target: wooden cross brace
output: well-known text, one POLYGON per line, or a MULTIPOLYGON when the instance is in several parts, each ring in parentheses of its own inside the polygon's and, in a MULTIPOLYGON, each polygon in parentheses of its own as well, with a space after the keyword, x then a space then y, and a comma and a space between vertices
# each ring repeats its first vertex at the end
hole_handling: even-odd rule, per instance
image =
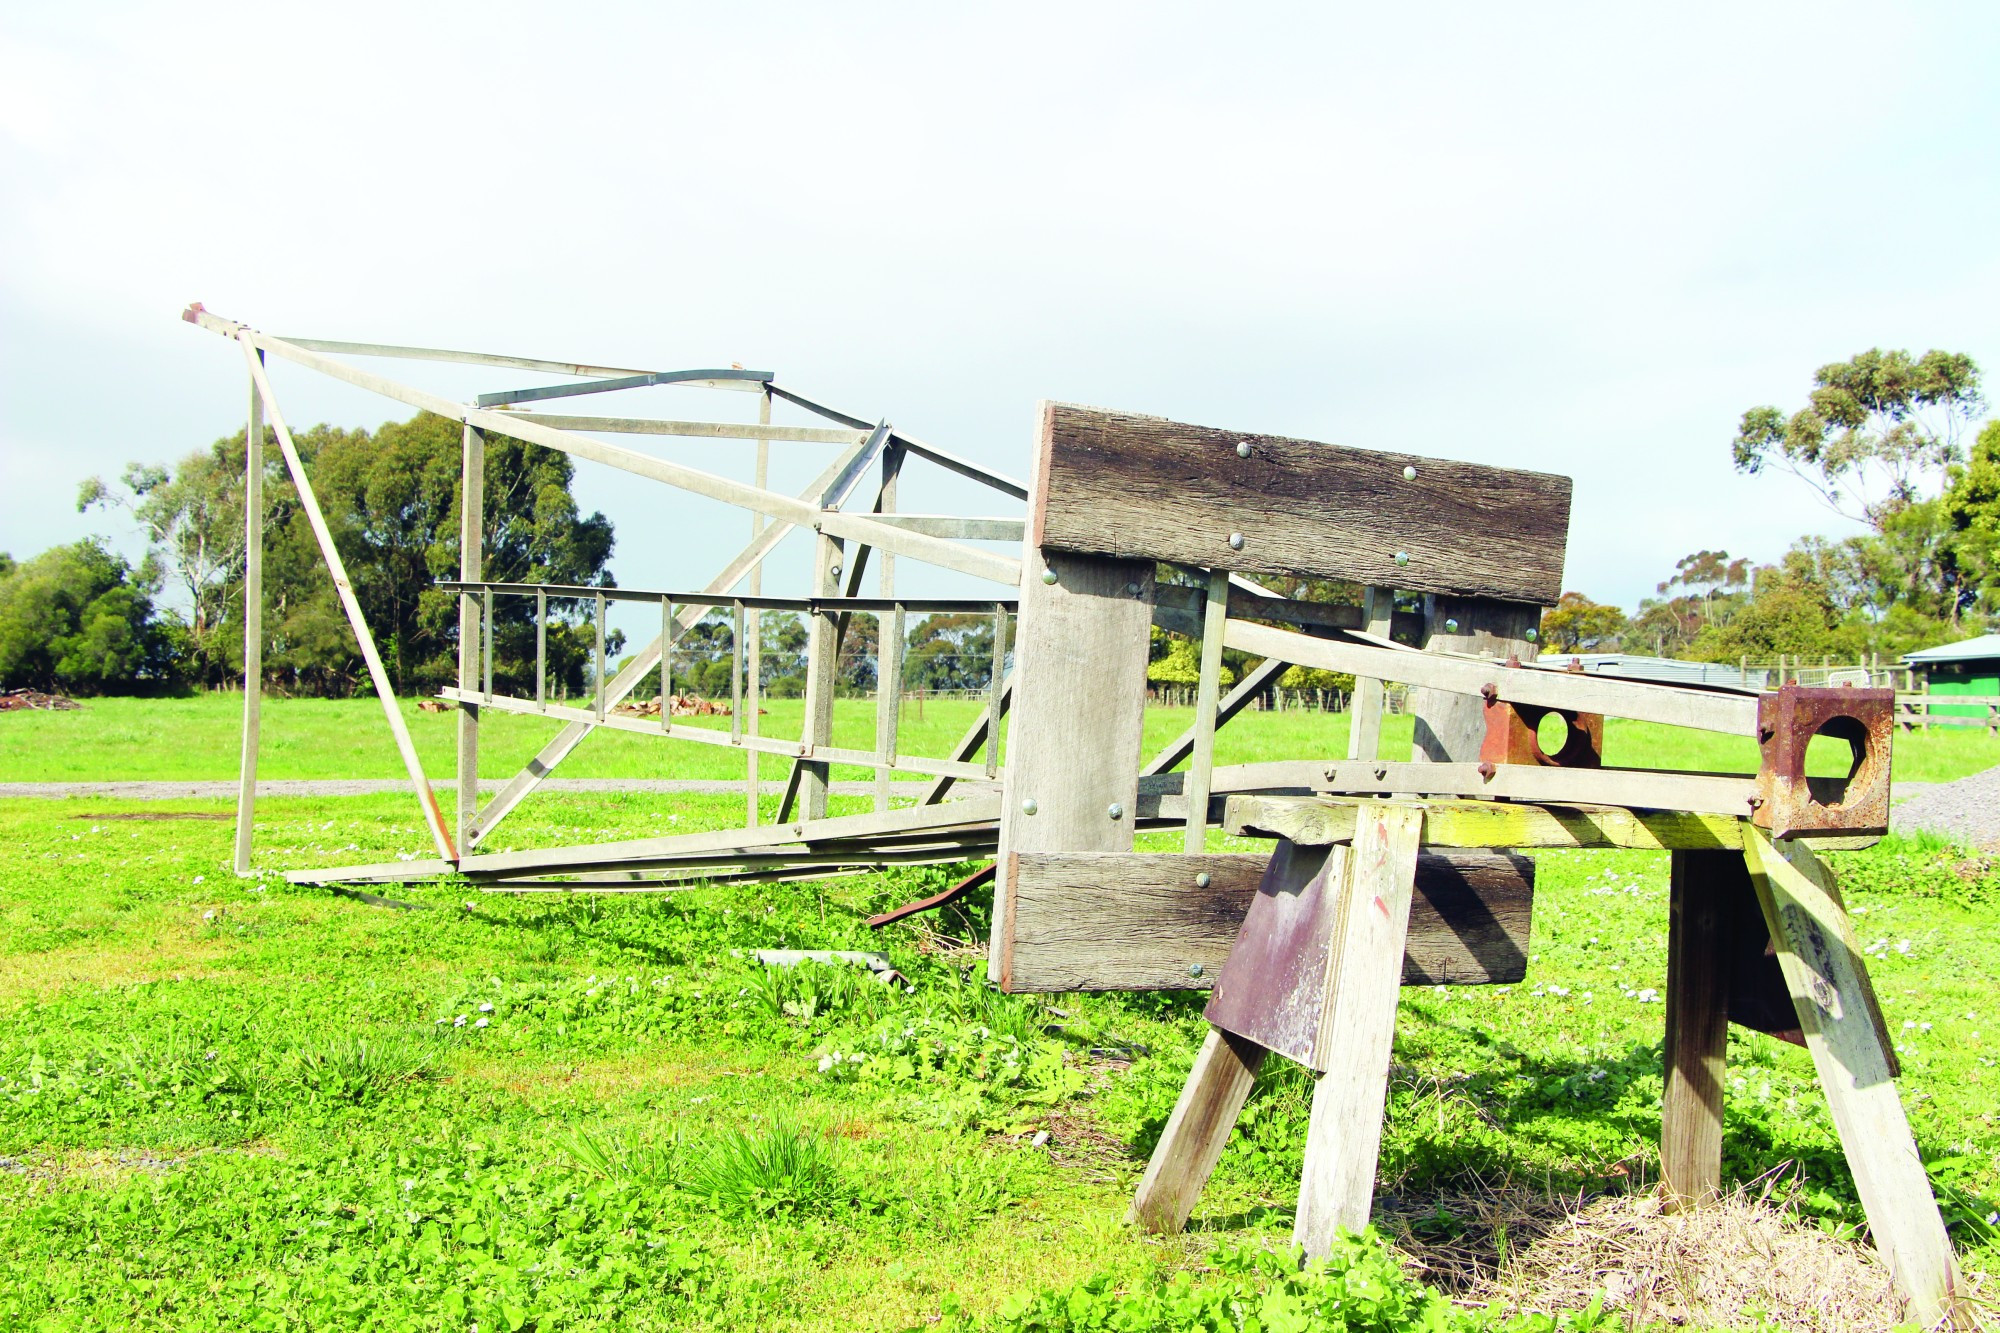
MULTIPOLYGON (((1327 836, 1315 843, 1282 837, 1210 1000, 1207 1037, 1136 1193, 1131 1219, 1157 1233, 1183 1228, 1268 1055, 1276 1051, 1317 1072, 1293 1237, 1309 1257, 1325 1254, 1340 1230, 1358 1231, 1369 1221, 1385 1107, 1396 1004, 1419 849, 1425 842, 1426 807, 1419 802, 1348 802, 1354 817, 1323 821, 1327 836)), ((1697 1207, 1720 1193, 1725 1042, 1731 1009, 1732 905, 1754 894, 1828 1103, 1879 1251, 1910 1302, 1910 1317, 1925 1326, 1973 1327, 1950 1244, 1894 1084, 1895 1056, 1833 876, 1802 842, 1777 839, 1743 819, 1738 847, 1716 848, 1712 829, 1673 851, 1662 1142, 1663 1192, 1674 1207, 1697 1207)))

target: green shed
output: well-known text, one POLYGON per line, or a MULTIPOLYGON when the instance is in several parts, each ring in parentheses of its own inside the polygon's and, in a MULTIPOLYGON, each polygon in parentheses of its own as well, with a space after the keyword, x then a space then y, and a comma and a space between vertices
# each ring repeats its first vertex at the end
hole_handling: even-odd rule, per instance
MULTIPOLYGON (((1906 654, 1904 662, 1924 673, 1929 693, 1936 695, 2000 696, 2000 634, 1989 634, 1956 643, 1929 648, 1906 654)), ((1962 706, 1932 705, 1928 712, 1940 716, 1988 716, 1988 707, 1983 704, 1962 706)))

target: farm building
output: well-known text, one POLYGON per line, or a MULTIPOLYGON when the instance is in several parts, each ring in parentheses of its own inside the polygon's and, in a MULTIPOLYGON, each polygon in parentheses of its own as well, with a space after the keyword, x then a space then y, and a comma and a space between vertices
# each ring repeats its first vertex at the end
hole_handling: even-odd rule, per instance
MULTIPOLYGON (((1933 695, 1964 695, 1988 698, 2000 695, 2000 634, 1987 634, 1959 642, 1928 648, 1907 654, 1903 660, 1908 666, 1923 673, 1927 692, 1933 695)), ((1983 702, 1976 705, 1931 705, 1931 715, 1984 717, 1988 710, 1983 702)))
POLYGON ((1581 654, 1542 654, 1539 664, 1568 667, 1587 673, 1687 685, 1733 687, 1762 691, 1767 685, 1768 672, 1761 668, 1745 669, 1735 664, 1699 662, 1621 653, 1585 653, 1581 654))

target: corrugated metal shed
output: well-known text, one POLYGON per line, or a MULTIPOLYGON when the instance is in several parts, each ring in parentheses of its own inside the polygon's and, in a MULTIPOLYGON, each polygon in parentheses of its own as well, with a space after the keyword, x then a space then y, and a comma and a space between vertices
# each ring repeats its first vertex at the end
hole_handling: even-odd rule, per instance
POLYGON ((1920 650, 1906 654, 1904 660, 1913 665, 1928 665, 1942 663, 2000 659, 2000 634, 1989 634, 1954 643, 1920 650))
POLYGON ((1584 673, 1631 679, 1759 692, 1765 688, 1768 673, 1761 669, 1742 670, 1733 665, 1614 653, 1610 654, 1544 654, 1537 659, 1537 665, 1566 667, 1577 662, 1584 673))

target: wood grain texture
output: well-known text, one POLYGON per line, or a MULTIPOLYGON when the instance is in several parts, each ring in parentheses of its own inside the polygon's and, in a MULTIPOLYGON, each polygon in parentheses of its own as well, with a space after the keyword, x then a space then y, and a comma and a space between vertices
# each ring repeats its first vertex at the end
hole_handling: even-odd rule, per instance
MULTIPOLYGON (((1525 635, 1539 626, 1542 607, 1487 599, 1434 596, 1427 598, 1424 650, 1475 654, 1504 660, 1512 654, 1524 663, 1535 660, 1538 646, 1525 635)), ((1413 690, 1410 707, 1415 719, 1413 757, 1433 762, 1477 762, 1486 728, 1483 700, 1474 695, 1430 689, 1413 690)))
POLYGON ((1012 699, 999 834, 1001 868, 992 921, 990 974, 1009 990, 1013 947, 1014 854, 1057 851, 1128 851, 1134 844, 1155 564, 1050 552, 1029 554, 1020 593, 1012 699), (1045 568, 1056 576, 1053 583, 1043 581, 1045 568))
POLYGON ((1661 1143, 1663 1197, 1673 1207, 1690 1207, 1712 1200, 1720 1191, 1723 1116, 1730 978, 1726 897, 1751 894, 1741 855, 1727 851, 1678 851, 1671 854, 1669 931, 1661 1143))
POLYGON ((1794 840, 1773 841, 1761 830, 1746 826, 1744 854, 1823 1089, 1879 1251, 1910 1302, 1909 1318, 1926 1329, 1948 1320, 1954 1326, 1973 1327, 1948 1238, 1893 1080, 1888 1046, 1876 1022, 1863 961, 1851 942, 1851 932, 1830 875, 1809 849, 1794 840))
MULTIPOLYGON (((1379 756, 1382 719, 1386 705, 1385 683, 1377 677, 1357 676, 1350 708, 1348 759, 1373 760, 1379 756)), ((1369 587, 1364 592, 1364 628, 1368 633, 1385 638, 1391 634, 1394 598, 1393 588, 1369 587)))
POLYGON ((1565 477, 1195 426, 1159 418, 1053 403, 1045 410, 1031 517, 1030 543, 1048 548, 1286 575, 1349 580, 1369 585, 1551 605, 1560 594, 1572 485, 1565 477), (1241 534, 1241 549, 1231 549, 1230 535, 1241 534))
POLYGON ((1347 873, 1339 904, 1336 939, 1327 962, 1326 995, 1316 1062, 1324 1071, 1314 1088, 1293 1239, 1310 1258, 1327 1255, 1341 1228, 1359 1233, 1369 1222, 1380 1143, 1400 978, 1396 960, 1403 954, 1424 815, 1421 808, 1388 804, 1364 810, 1347 858, 1347 873))
POLYGON ((1177 1234, 1183 1229, 1197 1199, 1217 1163, 1268 1052, 1256 1043, 1212 1027, 1196 1058, 1187 1081, 1138 1186, 1128 1220, 1154 1234, 1177 1234))
POLYGON ((1700 690, 1686 687, 1477 661, 1400 648, 1311 637, 1231 618, 1226 631, 1227 646, 1261 657, 1273 657, 1297 664, 1472 695, 1482 694, 1489 685, 1501 700, 1743 735, 1758 735, 1757 700, 1754 694, 1700 690))
MULTIPOLYGON (((1258 854, 1041 853, 1020 855, 1015 879, 1012 989, 1018 991, 1074 991, 1208 988, 1220 974, 1271 858, 1258 854)), ((1423 854, 1418 861, 1416 892, 1401 976, 1405 985, 1514 983, 1524 978, 1532 915, 1534 866, 1528 857, 1481 851, 1423 854)))
MULTIPOLYGON (((1743 844, 1742 820, 1728 816, 1672 811, 1639 810, 1593 805, 1531 804, 1439 799, 1421 802, 1426 812, 1425 842, 1430 847, 1579 848, 1623 848, 1647 850, 1739 850, 1743 844)), ((1320 844, 1352 839, 1356 812, 1367 801, 1356 797, 1248 794, 1228 796, 1223 827, 1234 836, 1271 837, 1320 844)), ((1876 836, 1815 839, 1817 848, 1848 850, 1874 845, 1876 836)))

